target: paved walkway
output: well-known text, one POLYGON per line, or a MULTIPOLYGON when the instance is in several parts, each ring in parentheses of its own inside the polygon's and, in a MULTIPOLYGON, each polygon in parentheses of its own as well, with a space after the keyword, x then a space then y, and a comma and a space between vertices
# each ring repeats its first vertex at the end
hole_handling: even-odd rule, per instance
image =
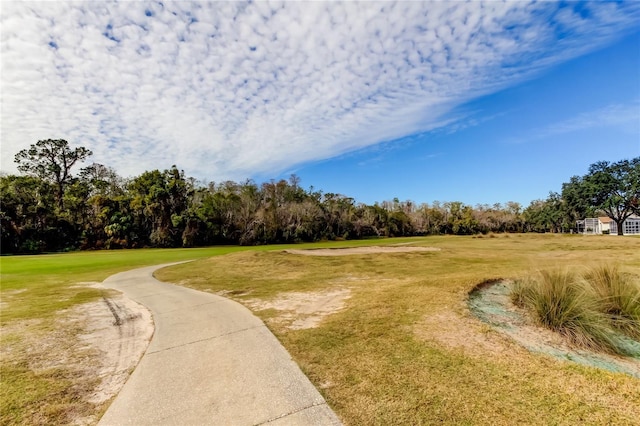
POLYGON ((144 356, 127 382, 101 420, 100 425, 305 425, 339 425, 340 421, 284 348, 263 323, 242 305, 219 296, 157 281, 152 276, 153 271, 167 265, 158 265, 117 274, 104 281, 103 286, 121 291, 128 297, 149 308, 153 315, 155 326, 154 336, 144 356))

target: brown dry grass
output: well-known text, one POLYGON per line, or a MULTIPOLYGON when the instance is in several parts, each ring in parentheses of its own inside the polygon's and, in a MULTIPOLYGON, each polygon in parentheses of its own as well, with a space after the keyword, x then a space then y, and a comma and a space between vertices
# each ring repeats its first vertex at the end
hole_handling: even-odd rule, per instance
POLYGON ((139 305, 115 293, 108 295, 111 310, 103 300, 82 304, 60 312, 48 320, 38 319, 15 321, 3 326, 0 352, 2 372, 2 412, 0 418, 2 424, 44 425, 57 424, 72 424, 76 425, 95 424, 112 399, 122 387, 144 352, 153 332, 153 326, 150 314, 139 305), (121 317, 121 323, 116 325, 111 309, 115 309, 121 317))
POLYGON ((627 272, 640 274, 640 239, 634 238, 543 235, 500 235, 495 238, 435 237, 413 240, 420 245, 438 247, 442 251, 398 254, 376 254, 335 257, 298 256, 281 252, 247 252, 228 255, 160 271, 158 278, 209 291, 227 291, 242 303, 248 299, 270 301, 292 292, 318 292, 343 287, 346 276, 352 279, 347 286, 352 293, 344 309, 324 318, 317 328, 293 330, 277 320, 279 314, 273 310, 258 311, 347 425, 430 424, 640 424, 640 381, 634 378, 530 353, 505 336, 498 334, 471 316, 465 302, 469 291, 478 283, 489 279, 522 277, 532 270, 559 267, 580 272, 595 259, 602 262, 619 261, 627 272))
POLYGON ((96 414, 103 408, 89 401, 88 397, 99 385, 100 380, 94 373, 93 367, 100 362, 101 354, 95 349, 84 345, 75 337, 84 332, 84 320, 79 313, 73 310, 61 313, 54 318, 54 323, 42 320, 23 320, 3 327, 1 354, 2 362, 2 423, 7 424, 40 425, 57 424, 88 424, 97 422, 96 414), (16 394, 12 389, 22 389, 24 393, 16 394), (48 401, 57 401, 49 405, 48 401))

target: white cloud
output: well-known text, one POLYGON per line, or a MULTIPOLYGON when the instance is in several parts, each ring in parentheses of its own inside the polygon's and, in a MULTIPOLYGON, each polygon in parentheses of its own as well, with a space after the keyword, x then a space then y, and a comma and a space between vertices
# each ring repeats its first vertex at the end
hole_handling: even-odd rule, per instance
POLYGON ((615 126, 617 129, 624 130, 637 134, 640 132, 640 100, 628 104, 612 104, 594 111, 585 112, 577 116, 551 125, 543 131, 541 137, 563 134, 595 128, 610 127, 615 126))
POLYGON ((273 174, 305 162, 328 158, 385 141, 430 130, 448 121, 447 115, 456 106, 472 98, 520 81, 551 65, 602 46, 640 23, 640 6, 636 3, 591 2, 563 7, 557 3, 493 2, 287 2, 283 3, 189 2, 57 2, 45 3, 3 2, 0 18, 2 40, 1 113, 2 170, 14 171, 13 154, 42 138, 63 138, 94 150, 93 160, 115 167, 125 176, 176 164, 192 176, 214 179, 239 179, 258 174, 273 174))
MULTIPOLYGON (((581 113, 573 117, 553 123, 545 127, 519 138, 514 138, 505 142, 509 144, 515 144, 528 143, 546 139, 555 136, 577 132, 586 131, 591 129, 612 128, 631 134, 640 134, 640 100, 636 100, 626 104, 611 104, 595 110, 581 113)), ((640 140, 638 146, 640 149, 640 140)))

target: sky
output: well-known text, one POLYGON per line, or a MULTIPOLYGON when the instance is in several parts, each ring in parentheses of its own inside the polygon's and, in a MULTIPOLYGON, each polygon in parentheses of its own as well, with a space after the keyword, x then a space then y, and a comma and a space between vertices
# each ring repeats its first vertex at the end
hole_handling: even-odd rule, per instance
POLYGON ((188 175, 207 182, 281 179, 297 173, 303 186, 346 195, 366 204, 396 198, 417 202, 460 201, 471 205, 515 201, 525 205, 558 190, 571 176, 585 174, 591 162, 640 157, 640 2, 453 2, 197 2, 0 2, 0 171, 15 174, 14 154, 41 139, 66 139, 73 146, 84 146, 94 151, 90 161, 110 166, 125 178, 176 165, 188 175))

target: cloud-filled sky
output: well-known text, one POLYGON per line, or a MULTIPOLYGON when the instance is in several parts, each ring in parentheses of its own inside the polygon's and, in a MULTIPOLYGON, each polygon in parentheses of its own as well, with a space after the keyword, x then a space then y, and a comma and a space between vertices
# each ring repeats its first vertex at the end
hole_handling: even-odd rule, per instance
MULTIPOLYGON (((115 168, 122 176, 132 176, 147 170, 177 165, 190 176, 210 180, 276 177, 295 170, 309 183, 321 188, 327 174, 339 175, 339 167, 351 168, 349 180, 359 180, 357 171, 368 164, 389 161, 401 151, 407 158, 441 159, 453 170, 459 168, 448 144, 461 144, 454 137, 502 120, 521 105, 510 101, 483 103, 490 96, 504 97, 572 61, 615 45, 636 32, 640 25, 640 2, 592 2, 563 4, 552 2, 283 2, 71 2, 3 2, 0 6, 1 50, 1 171, 14 172, 13 155, 40 139, 61 138, 93 150, 92 160, 115 168)), ((640 138, 640 88, 631 68, 625 77, 632 81, 626 96, 575 110, 573 117, 541 119, 534 131, 523 134, 514 129, 501 135, 504 145, 528 145, 595 127, 616 126, 626 128, 626 136, 640 138)), ((370 202, 388 195, 365 192, 366 185, 329 188, 370 202)), ((636 38, 627 48, 637 58, 640 47, 636 38)), ((640 145, 624 142, 627 152, 640 151, 640 145)), ((371 173, 363 173, 360 180, 372 179, 371 173)), ((420 199, 421 194, 407 193, 407 197, 420 199)), ((486 196, 510 196, 496 192, 486 196)), ((412 165, 406 160, 405 173, 412 165)))

